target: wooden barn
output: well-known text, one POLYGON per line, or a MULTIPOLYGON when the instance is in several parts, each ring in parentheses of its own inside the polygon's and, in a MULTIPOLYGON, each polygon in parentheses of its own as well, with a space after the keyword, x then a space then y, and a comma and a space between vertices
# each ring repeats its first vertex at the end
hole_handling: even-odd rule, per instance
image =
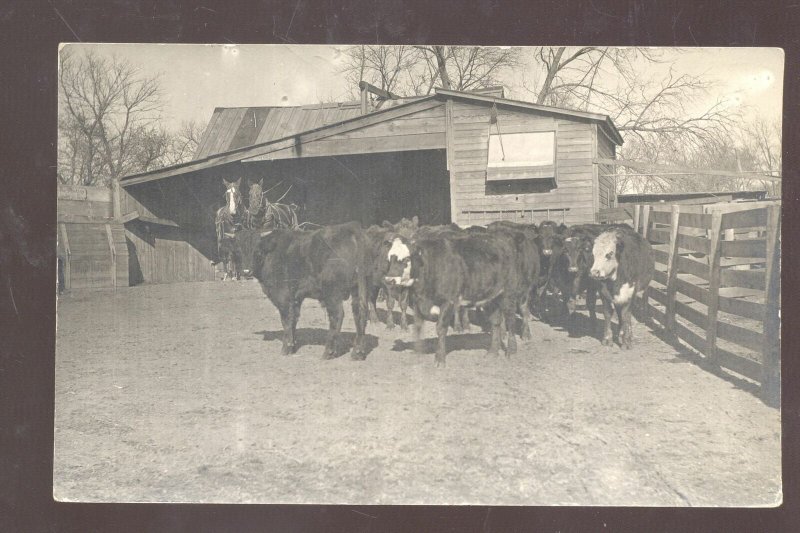
POLYGON ((615 206, 615 183, 602 175, 614 173, 612 167, 595 164, 595 158, 612 159, 623 138, 607 116, 505 99, 502 88, 465 92, 438 89, 432 96, 400 99, 362 83, 362 102, 288 107, 216 108, 207 127, 194 160, 187 163, 123 178, 115 190, 115 214, 125 225, 130 245, 131 283, 206 280, 215 277, 211 262, 215 257, 214 213, 223 203, 223 178, 252 183, 262 179, 270 200, 298 204, 300 220, 324 225, 359 219, 363 226, 418 215, 422 224, 484 224, 501 218, 536 223, 548 219, 569 224, 595 222, 598 210, 615 206), (370 102, 377 95, 377 106, 370 102))

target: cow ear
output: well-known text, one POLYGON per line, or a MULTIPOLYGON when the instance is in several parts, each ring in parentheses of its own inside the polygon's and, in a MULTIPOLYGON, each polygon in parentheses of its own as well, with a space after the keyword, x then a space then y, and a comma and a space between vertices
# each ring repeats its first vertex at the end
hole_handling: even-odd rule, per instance
POLYGON ((227 189, 231 184, 232 183, 226 180, 228 179, 222 178, 224 183, 227 189))
POLYGON ((261 237, 265 237, 273 232, 273 230, 269 230, 267 231, 261 232, 260 235, 261 237))
POLYGON ((263 189, 263 176, 259 181, 258 183, 259 187, 263 189))
POLYGON ((242 179, 240 176, 234 183, 234 185, 239 186, 242 180, 242 179))
POLYGON ((385 220, 382 223, 382 227, 390 229, 393 229, 393 226, 389 221, 385 220))

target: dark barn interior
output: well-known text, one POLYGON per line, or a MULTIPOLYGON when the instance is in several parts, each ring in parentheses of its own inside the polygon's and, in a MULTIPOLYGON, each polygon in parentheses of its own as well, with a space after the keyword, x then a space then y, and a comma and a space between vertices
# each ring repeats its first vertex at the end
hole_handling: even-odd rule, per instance
MULTIPOLYGON (((348 155, 243 163, 240 174, 249 184, 263 178, 264 190, 274 189, 267 194, 270 201, 297 204, 299 220, 324 225, 357 220, 365 227, 387 220, 395 222, 402 217, 418 216, 425 224, 441 224, 450 222, 449 176, 446 169, 445 150, 422 150, 359 155, 348 155)), ((218 200, 221 206, 221 192, 218 200)))
POLYGON ((450 222, 450 189, 445 150, 421 150, 358 155, 348 155, 251 162, 238 162, 210 168, 193 173, 129 186, 123 196, 122 212, 138 211, 140 217, 128 222, 131 283, 213 279, 210 263, 218 260, 214 221, 216 212, 224 203, 224 179, 234 180, 240 177, 243 200, 247 202, 249 185, 262 180, 269 201, 298 205, 298 221, 326 225, 356 220, 364 227, 387 220, 395 222, 404 217, 418 216, 422 224, 442 224, 450 222))

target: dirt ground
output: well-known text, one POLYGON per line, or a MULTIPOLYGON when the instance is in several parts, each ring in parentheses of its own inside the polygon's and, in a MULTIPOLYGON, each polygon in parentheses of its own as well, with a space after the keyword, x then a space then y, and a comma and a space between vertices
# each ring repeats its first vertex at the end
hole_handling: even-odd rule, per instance
MULTIPOLYGON (((447 368, 434 368, 434 325, 426 323, 427 355, 411 351, 411 331, 387 330, 383 324, 369 324, 371 350, 366 361, 320 360, 328 320, 317 302, 306 301, 298 327, 302 346, 295 356, 280 356, 280 320, 255 281, 192 283, 125 288, 112 292, 71 293, 59 299, 57 336, 54 497, 63 501, 555 505, 706 506, 771 506, 781 502, 780 412, 763 405, 747 382, 705 371, 688 351, 668 345, 645 325, 634 323, 635 349, 604 348, 590 335, 570 339, 565 330, 534 321, 533 339, 509 360, 484 355, 490 338, 479 331, 449 337, 447 368)), ((354 331, 348 303, 344 329, 350 342, 354 331)))

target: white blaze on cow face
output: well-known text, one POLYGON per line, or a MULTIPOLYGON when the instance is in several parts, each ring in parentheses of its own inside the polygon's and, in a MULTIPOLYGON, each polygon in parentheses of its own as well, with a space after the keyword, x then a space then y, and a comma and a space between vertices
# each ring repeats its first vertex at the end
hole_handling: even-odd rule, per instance
POLYGON ((635 287, 629 283, 625 283, 619 288, 618 293, 613 295, 613 302, 618 305, 621 305, 629 302, 632 298, 634 293, 635 287))
POLYGON ((403 264, 403 269, 400 276, 388 276, 385 278, 387 282, 406 287, 411 286, 414 281, 411 277, 411 272, 410 251, 407 245, 399 238, 394 238, 391 246, 387 255, 387 259, 390 265, 395 261, 403 264))
POLYGON ((589 273, 593 279, 610 279, 615 280, 618 266, 618 259, 616 255, 617 245, 617 234, 613 231, 607 231, 600 234, 595 240, 593 247, 593 252, 594 262, 589 273))

